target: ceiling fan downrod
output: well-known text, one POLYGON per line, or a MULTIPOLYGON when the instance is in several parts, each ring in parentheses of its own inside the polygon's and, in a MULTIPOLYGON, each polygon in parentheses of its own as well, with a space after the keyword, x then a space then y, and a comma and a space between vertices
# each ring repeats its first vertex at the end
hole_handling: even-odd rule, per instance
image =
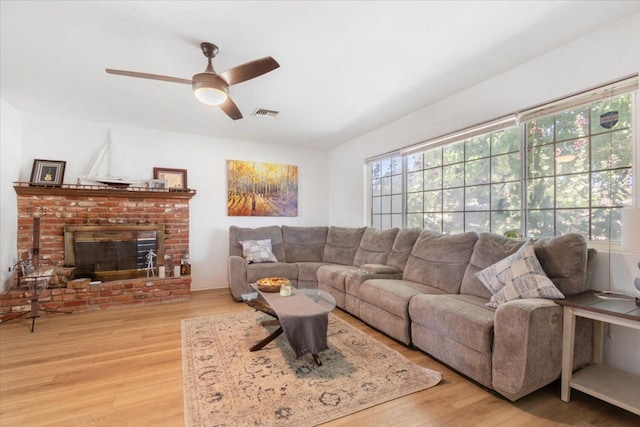
POLYGON ((204 56, 208 58, 208 64, 205 72, 215 73, 212 64, 212 59, 219 53, 219 48, 214 44, 206 42, 201 43, 201 48, 203 52, 204 56))

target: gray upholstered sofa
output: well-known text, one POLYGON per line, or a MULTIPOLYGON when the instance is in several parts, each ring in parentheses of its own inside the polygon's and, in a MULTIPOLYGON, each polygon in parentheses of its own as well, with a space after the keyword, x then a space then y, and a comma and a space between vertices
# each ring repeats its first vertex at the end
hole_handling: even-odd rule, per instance
MULTIPOLYGON (((377 230, 370 228, 272 226, 252 229, 232 226, 229 230, 228 278, 232 294, 238 301, 249 290, 248 285, 262 277, 288 277, 296 287, 316 287, 328 291, 336 298, 337 306, 404 344, 413 345, 481 384, 514 401, 559 378, 561 367, 562 308, 549 299, 532 298, 511 300, 493 308, 486 306, 493 295, 474 274, 518 252, 526 241, 488 233, 465 233, 445 235, 426 230, 406 229, 377 230), (241 241, 269 239, 278 262, 248 263, 243 257, 241 241)), ((568 234, 551 239, 541 239, 534 242, 535 255, 547 276, 565 296, 587 290, 596 252, 588 249, 584 238, 576 234, 568 234)), ((576 325, 576 348, 573 361, 576 367, 589 362, 591 354, 591 321, 583 319, 576 325)))

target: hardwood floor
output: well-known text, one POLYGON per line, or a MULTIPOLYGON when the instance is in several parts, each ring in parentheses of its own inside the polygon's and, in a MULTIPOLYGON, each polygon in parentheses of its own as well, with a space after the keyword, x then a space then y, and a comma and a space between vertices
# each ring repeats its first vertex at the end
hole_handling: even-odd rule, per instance
MULTIPOLYGON (((250 309, 246 305, 232 301, 229 290, 193 291, 190 301, 167 304, 66 315, 54 315, 37 319, 34 333, 29 332, 31 321, 21 319, 0 325, 0 426, 182 426, 183 410, 180 319, 250 309)), ((392 401, 326 424, 326 426, 390 426, 551 426, 568 425, 591 426, 638 426, 640 417, 574 390, 570 404, 560 401, 559 381, 514 403, 506 400, 459 375, 420 351, 408 348, 374 330, 345 312, 335 309, 334 314, 401 353, 419 365, 443 372, 443 381, 433 388, 392 401)))

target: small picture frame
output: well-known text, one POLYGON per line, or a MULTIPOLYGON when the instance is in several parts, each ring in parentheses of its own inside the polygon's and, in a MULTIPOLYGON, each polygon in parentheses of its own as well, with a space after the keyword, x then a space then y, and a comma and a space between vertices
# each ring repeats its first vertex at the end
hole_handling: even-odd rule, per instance
POLYGON ((152 179, 150 180, 149 181, 149 188, 152 189, 167 189, 169 188, 167 179, 152 179))
POLYGON ((170 190, 187 190, 187 170, 185 169, 162 168, 158 167, 153 167, 153 176, 154 180, 167 180, 167 188, 170 190))
POLYGON ((30 182, 31 185, 38 186, 62 186, 64 175, 66 165, 66 161, 47 160, 39 159, 34 159, 30 182))

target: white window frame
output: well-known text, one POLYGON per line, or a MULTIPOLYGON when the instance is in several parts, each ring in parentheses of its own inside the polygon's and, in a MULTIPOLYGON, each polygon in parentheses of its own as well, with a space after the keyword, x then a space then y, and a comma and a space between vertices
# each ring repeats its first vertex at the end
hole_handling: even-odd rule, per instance
MULTIPOLYGON (((520 111, 504 117, 474 126, 446 135, 419 143, 394 152, 370 158, 365 160, 366 172, 366 186, 367 220, 368 224, 372 225, 371 202, 371 185, 372 181, 370 163, 383 157, 402 155, 402 163, 403 186, 402 191, 402 226, 406 226, 407 222, 406 199, 407 201, 406 162, 407 155, 413 153, 482 135, 517 124, 524 123, 534 117, 548 115, 578 106, 626 93, 631 93, 633 117, 632 130, 632 190, 633 206, 640 207, 640 179, 638 171, 640 170, 640 95, 638 91, 638 75, 637 74, 598 87, 520 111)), ((526 139, 524 135, 524 125, 520 125, 521 132, 522 182, 522 201, 521 205, 522 219, 522 233, 524 233, 527 210, 525 188, 526 166, 526 139)), ((597 243, 603 241, 590 241, 597 243)))

